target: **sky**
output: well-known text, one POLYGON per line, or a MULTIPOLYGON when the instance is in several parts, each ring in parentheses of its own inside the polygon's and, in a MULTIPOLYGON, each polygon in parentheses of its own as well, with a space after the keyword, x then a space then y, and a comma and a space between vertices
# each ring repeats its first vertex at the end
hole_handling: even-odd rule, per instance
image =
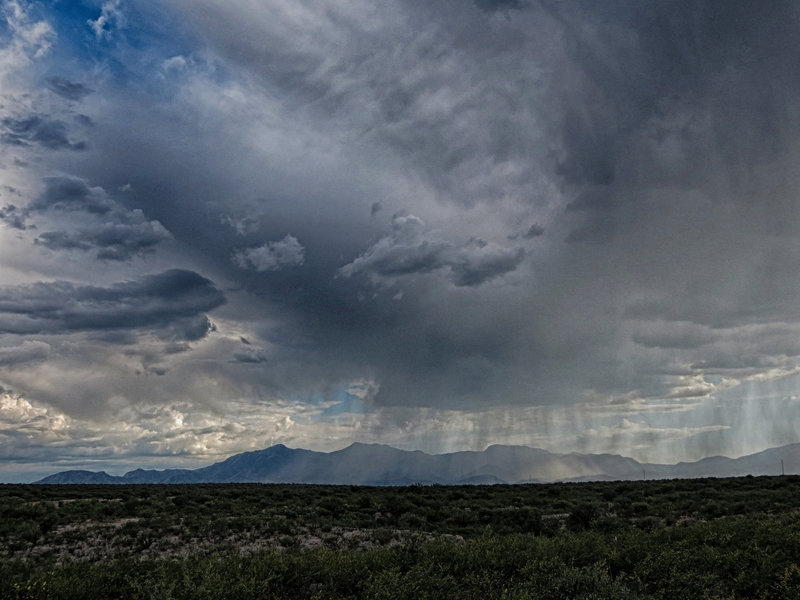
POLYGON ((395 0, 0 0, 0 481, 29 481, 65 469, 82 468, 119 474, 136 467, 196 467, 276 443, 329 452, 357 441, 439 453, 512 443, 561 452, 615 453, 650 462, 675 462, 715 455, 738 456, 800 440, 800 27, 800 5, 793 1, 667 0, 395 0))

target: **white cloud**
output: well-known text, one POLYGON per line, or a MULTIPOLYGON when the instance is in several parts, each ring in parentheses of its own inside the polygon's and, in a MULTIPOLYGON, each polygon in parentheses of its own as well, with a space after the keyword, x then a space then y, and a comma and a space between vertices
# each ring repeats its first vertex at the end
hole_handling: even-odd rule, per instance
POLYGON ((45 21, 31 21, 27 12, 21 3, 15 0, 7 0, 0 5, 0 12, 5 18, 11 32, 11 38, 8 44, 0 49, 0 82, 11 74, 28 65, 35 59, 39 59, 49 52, 56 38, 55 30, 45 21))
POLYGON ((70 428, 74 422, 69 416, 55 408, 33 404, 23 396, 4 389, 0 385, 0 441, 0 458, 5 457, 24 458, 26 453, 38 454, 43 450, 49 454, 59 452, 58 447, 65 441, 70 441, 70 428), (45 450, 52 445, 53 450, 45 450))
POLYGON ((184 56, 180 55, 176 55, 162 62, 162 69, 167 72, 172 71, 182 71, 186 69, 188 65, 188 61, 184 56))
POLYGON ((124 26, 124 16, 120 8, 122 3, 121 0, 108 0, 102 5, 101 14, 97 19, 86 21, 98 40, 109 39, 114 27, 121 28, 124 26))

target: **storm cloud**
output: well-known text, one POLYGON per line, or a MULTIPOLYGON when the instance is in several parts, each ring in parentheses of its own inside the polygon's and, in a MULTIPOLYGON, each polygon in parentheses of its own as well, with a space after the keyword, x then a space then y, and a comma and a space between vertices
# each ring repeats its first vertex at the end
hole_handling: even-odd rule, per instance
POLYGON ((798 174, 800 12, 790 0, 756 4, 705 1, 477 0, 473 2, 404 0, 377 8, 370 2, 163 0, 44 5, 4 0, 0 36, 0 167, 3 179, 0 238, 0 385, 16 391, 5 401, 15 412, 53 425, 84 453, 82 438, 107 430, 107 451, 179 452, 194 459, 277 442, 330 450, 354 441, 385 441, 430 451, 482 448, 491 443, 525 443, 559 451, 612 451, 647 460, 685 460, 713 454, 739 454, 797 440, 785 423, 799 415, 800 353, 798 174), (171 431, 175 446, 159 445, 147 431, 171 431), (124 416, 148 425, 127 431, 114 426, 124 416), (193 434, 207 450, 190 450, 193 434))
POLYGON ((97 250, 96 258, 108 260, 127 260, 140 253, 152 250, 154 246, 171 238, 169 232, 157 221, 147 221, 139 210, 135 210, 125 217, 123 222, 99 223, 94 228, 82 229, 71 232, 58 231, 41 233, 36 241, 52 250, 72 249, 89 250, 97 250))
POLYGON ((387 279, 418 274, 423 274, 442 269, 449 270, 450 278, 456 286, 477 286, 515 270, 524 259, 524 248, 510 249, 498 247, 477 239, 471 240, 459 248, 439 237, 436 233, 427 231, 423 221, 413 215, 400 214, 392 219, 392 234, 379 240, 362 255, 340 269, 341 276, 349 277, 357 273, 367 273, 379 279, 387 279))
MULTIPOLYGON (((81 286, 62 281, 39 283, 33 285, 0 288, 0 332, 18 334, 52 334, 76 331, 137 330, 167 329, 224 304, 225 296, 211 281, 191 271, 173 269, 159 274, 146 276, 134 281, 120 282, 107 287, 81 286)), ((207 321, 201 316, 202 328, 191 337, 202 337, 208 330, 207 321)))
MULTIPOLYGON (((39 219, 41 229, 51 224, 63 226, 71 221, 73 226, 68 230, 44 231, 34 241, 53 251, 68 250, 96 251, 96 257, 103 260, 124 261, 145 253, 152 252, 157 245, 173 238, 158 220, 148 220, 141 209, 128 209, 112 198, 100 187, 90 187, 85 180, 71 176, 50 176, 44 178, 45 191, 27 207, 25 214, 35 220, 39 219)), ((9 224, 24 228, 22 213, 7 211, 9 224)))
MULTIPOLYGON (((7 367, 17 364, 24 364, 33 361, 38 361, 46 359, 50 353, 51 349, 49 345, 43 342, 26 340, 18 346, 6 347, 0 347, 0 366, 7 367)), ((4 391, 0 387, 0 394, 4 391)))
POLYGON ((95 214, 102 215, 111 211, 114 205, 101 187, 90 187, 87 181, 78 177, 70 176, 48 176, 43 178, 45 185, 44 193, 28 207, 31 212, 43 211, 52 208, 70 211, 84 211, 95 214))

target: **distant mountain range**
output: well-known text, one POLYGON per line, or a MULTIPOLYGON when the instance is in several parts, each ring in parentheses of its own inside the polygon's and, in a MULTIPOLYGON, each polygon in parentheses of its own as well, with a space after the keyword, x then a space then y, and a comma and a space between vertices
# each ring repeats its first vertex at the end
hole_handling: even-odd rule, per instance
POLYGON ((60 472, 37 481, 38 484, 101 484, 232 483, 237 482, 373 485, 523 483, 536 482, 721 477, 752 475, 775 475, 800 472, 800 444, 793 444, 738 458, 712 457, 689 463, 683 462, 673 465, 641 463, 633 459, 611 454, 558 454, 530 447, 493 445, 483 451, 466 451, 434 455, 421 452, 400 450, 386 445, 354 443, 349 447, 329 453, 289 448, 280 444, 261 450, 237 454, 221 462, 197 469, 135 470, 118 477, 102 472, 75 470, 60 472))

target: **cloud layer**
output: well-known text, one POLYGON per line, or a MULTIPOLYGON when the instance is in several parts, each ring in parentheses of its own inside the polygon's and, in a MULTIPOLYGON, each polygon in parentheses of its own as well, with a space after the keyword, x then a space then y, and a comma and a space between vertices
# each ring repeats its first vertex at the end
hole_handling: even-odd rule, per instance
POLYGON ((787 423, 797 416, 800 250, 797 221, 800 15, 789 0, 756 6, 702 2, 487 1, 430 3, 406 0, 378 8, 364 2, 169 0, 54 3, 2 0, 0 14, 0 384, 4 391, 0 430, 10 460, 42 465, 56 456, 135 464, 138 456, 189 462, 278 441, 327 450, 355 441, 383 441, 434 452, 521 442, 559 451, 612 451, 647 460, 681 460, 722 453, 736 455, 798 439, 787 423))
POLYGON ((449 270, 449 276, 455 286, 476 286, 515 270, 524 259, 524 248, 508 249, 491 246, 485 241, 473 239, 459 248, 441 238, 434 232, 427 232, 423 221, 413 215, 400 214, 392 218, 392 232, 389 236, 382 238, 351 262, 340 268, 339 273, 347 278, 358 273, 367 273, 380 280, 429 273, 440 270, 449 270))
POLYGON ((59 281, 0 289, 0 332, 15 334, 50 334, 77 331, 116 330, 151 328, 162 328, 180 321, 191 320, 197 315, 218 307, 226 301, 223 294, 212 282, 194 272, 176 269, 155 275, 146 276, 136 281, 117 283, 109 287, 77 286, 68 282, 59 281))

